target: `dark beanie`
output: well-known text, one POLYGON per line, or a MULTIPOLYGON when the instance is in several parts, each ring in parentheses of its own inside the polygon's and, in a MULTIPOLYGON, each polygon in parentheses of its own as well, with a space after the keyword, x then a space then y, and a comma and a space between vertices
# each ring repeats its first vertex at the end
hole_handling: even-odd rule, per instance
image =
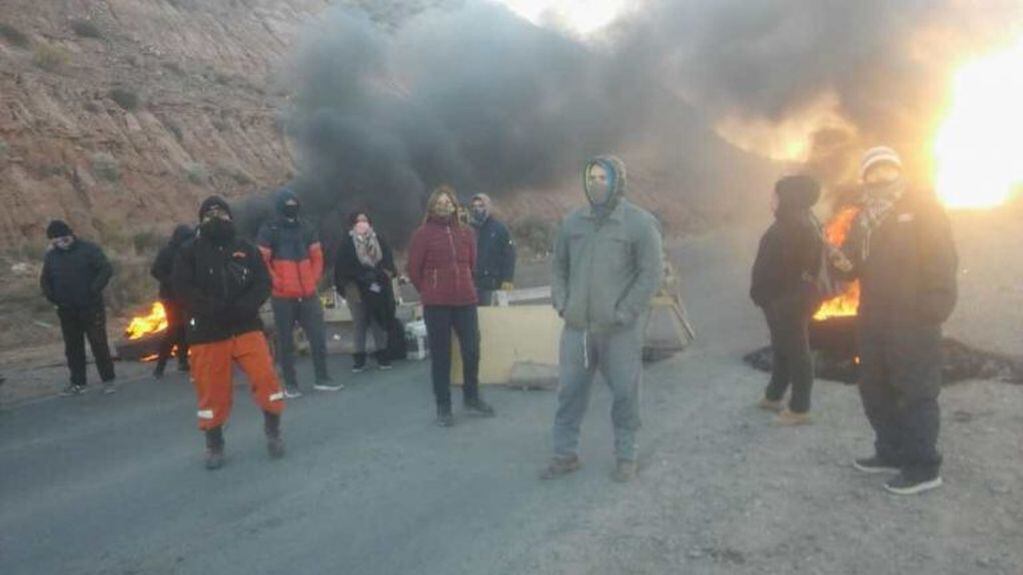
POLYGON ((219 207, 231 215, 231 210, 229 205, 221 196, 213 195, 205 199, 202 203, 199 209, 199 220, 201 221, 208 210, 214 207, 219 207))
POLYGON ((776 183, 775 190, 779 200, 778 207, 779 211, 810 209, 817 202, 820 196, 820 186, 814 178, 806 175, 786 176, 776 183))
POLYGON ((62 220, 57 219, 51 221, 48 225, 46 230, 47 238, 52 239, 60 237, 73 235, 73 231, 67 223, 62 220))

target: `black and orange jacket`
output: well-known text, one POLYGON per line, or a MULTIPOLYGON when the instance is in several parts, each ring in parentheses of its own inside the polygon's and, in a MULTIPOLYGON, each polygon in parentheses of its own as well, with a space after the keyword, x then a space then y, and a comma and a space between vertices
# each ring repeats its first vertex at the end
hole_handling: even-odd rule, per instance
MULTIPOLYGON (((271 276, 273 297, 291 299, 311 297, 317 293, 317 287, 323 274, 324 262, 323 248, 313 229, 300 219, 289 220, 279 214, 276 219, 263 225, 258 233, 257 240, 260 252, 271 276)), ((285 191, 278 199, 278 213, 290 193, 285 191)))

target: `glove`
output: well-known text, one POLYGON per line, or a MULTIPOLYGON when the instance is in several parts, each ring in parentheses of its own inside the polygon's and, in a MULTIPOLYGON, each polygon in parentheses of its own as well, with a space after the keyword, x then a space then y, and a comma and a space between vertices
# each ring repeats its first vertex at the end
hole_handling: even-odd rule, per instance
POLYGON ((502 291, 510 291, 514 289, 514 287, 513 283, 509 281, 504 281, 506 282, 502 282, 499 289, 502 291))

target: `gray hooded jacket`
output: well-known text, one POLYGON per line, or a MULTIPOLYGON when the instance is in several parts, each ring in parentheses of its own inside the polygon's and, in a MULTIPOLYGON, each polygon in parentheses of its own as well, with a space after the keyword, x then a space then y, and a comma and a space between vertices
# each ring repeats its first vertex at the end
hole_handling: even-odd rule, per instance
POLYGON ((658 223, 650 213, 630 203, 624 197, 627 185, 624 162, 613 156, 601 156, 590 161, 586 167, 597 163, 612 168, 610 201, 603 211, 590 206, 578 209, 563 219, 554 248, 552 297, 554 306, 570 327, 601 332, 632 326, 649 307, 651 299, 660 285, 662 273, 662 243, 658 223))

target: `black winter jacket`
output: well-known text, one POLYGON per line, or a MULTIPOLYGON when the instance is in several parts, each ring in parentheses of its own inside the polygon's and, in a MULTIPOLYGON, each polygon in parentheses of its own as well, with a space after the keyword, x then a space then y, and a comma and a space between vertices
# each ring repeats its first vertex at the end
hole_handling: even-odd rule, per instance
POLYGON ((174 300, 172 281, 173 267, 176 256, 181 246, 187 242, 195 233, 187 226, 180 226, 175 229, 171 239, 159 252, 151 268, 150 273, 159 282, 159 296, 161 300, 174 300))
POLYGON ((76 238, 74 242, 68 250, 52 248, 46 253, 40 283, 43 294, 48 300, 59 308, 72 309, 85 309, 103 306, 102 290, 106 287, 113 274, 112 266, 100 247, 94 243, 76 238))
POLYGON ((783 212, 778 214, 775 221, 762 237, 752 272, 750 297, 758 307, 765 307, 785 296, 805 296, 808 306, 816 296, 812 279, 818 274, 823 240, 819 226, 808 209, 795 212, 783 212))
POLYGON ((479 290, 498 290, 503 282, 512 282, 514 277, 516 260, 516 251, 514 243, 506 226, 501 222, 492 217, 488 217, 476 230, 477 234, 477 255, 475 284, 479 290))
POLYGON ((861 280, 859 315, 861 328, 899 326, 934 326, 945 322, 951 314, 957 301, 957 280, 958 258, 948 217, 932 194, 916 193, 907 195, 895 205, 881 225, 870 234, 869 245, 864 247, 866 236, 857 220, 842 249, 854 265, 850 276, 861 280))
POLYGON ((358 258, 353 238, 349 234, 344 237, 339 247, 334 268, 334 284, 339 293, 343 295, 347 286, 352 283, 356 286, 363 301, 370 309, 371 315, 382 323, 389 320, 393 315, 396 300, 389 274, 396 276, 397 272, 393 257, 393 252, 387 241, 381 235, 377 234, 382 256, 376 267, 370 267, 363 264, 358 258), (370 287, 374 282, 382 289, 378 292, 371 291, 370 287))
POLYGON ((201 237, 182 245, 174 264, 172 285, 174 292, 188 309, 190 317, 187 330, 189 343, 198 344, 220 341, 246 333, 264 329, 258 312, 270 295, 271 280, 258 249, 250 242, 236 238, 220 246, 201 237))

